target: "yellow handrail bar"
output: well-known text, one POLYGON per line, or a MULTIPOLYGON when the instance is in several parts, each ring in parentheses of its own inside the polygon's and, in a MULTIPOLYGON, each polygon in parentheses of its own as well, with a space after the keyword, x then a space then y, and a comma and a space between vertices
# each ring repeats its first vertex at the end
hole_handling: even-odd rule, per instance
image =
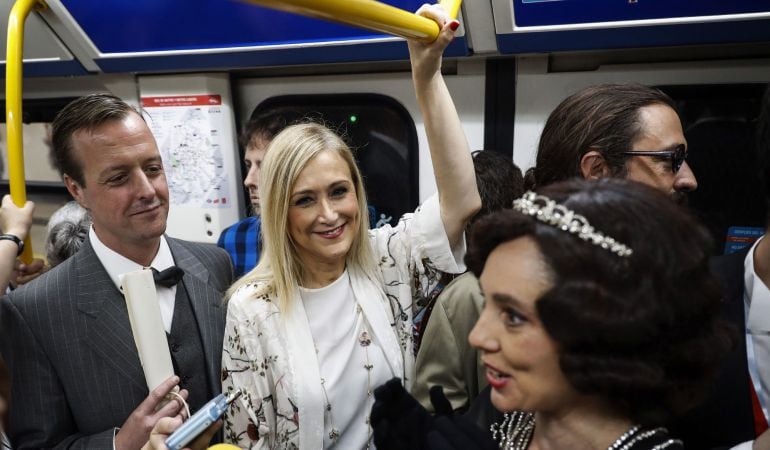
MULTIPOLYGON (((440 30, 434 21, 386 4, 372 0, 247 0, 252 3, 271 8, 307 16, 351 25, 375 31, 403 37, 432 41, 437 38, 440 30)), ((462 0, 443 0, 438 3, 443 5, 453 19, 457 17, 462 0)))
MULTIPOLYGON (((33 7, 37 6, 46 7, 45 3, 41 0, 17 0, 11 10, 8 21, 7 47, 6 58, 6 117, 8 150, 8 171, 11 196, 15 205, 22 207, 26 202, 25 176, 23 146, 22 111, 22 99, 24 23, 33 7)), ((28 232, 25 242, 24 250, 20 258, 24 263, 31 263, 33 258, 31 240, 28 232)))

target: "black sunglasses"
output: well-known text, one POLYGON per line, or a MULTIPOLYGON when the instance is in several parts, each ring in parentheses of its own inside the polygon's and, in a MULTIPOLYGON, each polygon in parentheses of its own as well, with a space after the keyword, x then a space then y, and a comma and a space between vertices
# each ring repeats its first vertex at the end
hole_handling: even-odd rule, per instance
POLYGON ((687 158, 687 150, 685 144, 680 144, 674 150, 652 151, 630 151, 622 152, 621 155, 634 156, 649 156, 666 157, 671 159, 672 166, 671 167, 673 173, 677 173, 687 158))

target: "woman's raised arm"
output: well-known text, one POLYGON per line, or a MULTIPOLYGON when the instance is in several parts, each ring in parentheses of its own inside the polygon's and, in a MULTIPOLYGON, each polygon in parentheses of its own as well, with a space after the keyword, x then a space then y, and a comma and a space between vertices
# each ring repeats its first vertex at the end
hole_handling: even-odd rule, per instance
POLYGON ((424 5, 416 13, 436 21, 442 29, 435 43, 427 43, 409 40, 409 46, 413 80, 419 106, 423 115, 438 192, 441 210, 441 217, 450 243, 453 247, 461 239, 468 220, 480 209, 481 203, 476 184, 472 158, 466 137, 453 101, 441 73, 442 53, 453 38, 459 22, 455 20, 450 20, 445 10, 439 5, 424 5))

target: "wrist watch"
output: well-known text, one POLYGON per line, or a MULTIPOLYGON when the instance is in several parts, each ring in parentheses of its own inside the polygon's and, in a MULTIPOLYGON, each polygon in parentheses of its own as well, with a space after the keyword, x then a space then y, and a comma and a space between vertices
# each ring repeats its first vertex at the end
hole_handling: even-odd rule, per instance
POLYGON ((24 246, 24 241, 22 240, 18 237, 12 234, 0 234, 0 240, 6 240, 13 241, 18 246, 18 250, 17 255, 18 257, 23 252, 24 246))

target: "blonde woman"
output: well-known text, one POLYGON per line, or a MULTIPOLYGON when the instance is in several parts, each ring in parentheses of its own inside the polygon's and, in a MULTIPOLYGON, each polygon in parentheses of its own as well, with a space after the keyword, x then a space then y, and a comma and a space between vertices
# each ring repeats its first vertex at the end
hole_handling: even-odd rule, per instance
POLYGON ((480 207, 470 152, 449 93, 440 74, 441 54, 452 38, 458 23, 447 19, 444 11, 435 5, 422 8, 419 13, 435 19, 441 26, 440 38, 432 44, 410 43, 414 85, 426 125, 438 192, 413 213, 405 215, 395 227, 388 226, 370 231, 362 178, 349 148, 331 131, 318 124, 291 125, 272 140, 262 167, 262 230, 264 238, 263 256, 257 266, 230 289, 223 358, 223 391, 242 389, 244 402, 232 406, 225 418, 225 440, 245 448, 367 448, 372 443, 369 416, 374 388, 397 375, 409 386, 413 378, 411 323, 414 299, 436 282, 437 271, 461 273, 464 250, 463 229, 480 207))

